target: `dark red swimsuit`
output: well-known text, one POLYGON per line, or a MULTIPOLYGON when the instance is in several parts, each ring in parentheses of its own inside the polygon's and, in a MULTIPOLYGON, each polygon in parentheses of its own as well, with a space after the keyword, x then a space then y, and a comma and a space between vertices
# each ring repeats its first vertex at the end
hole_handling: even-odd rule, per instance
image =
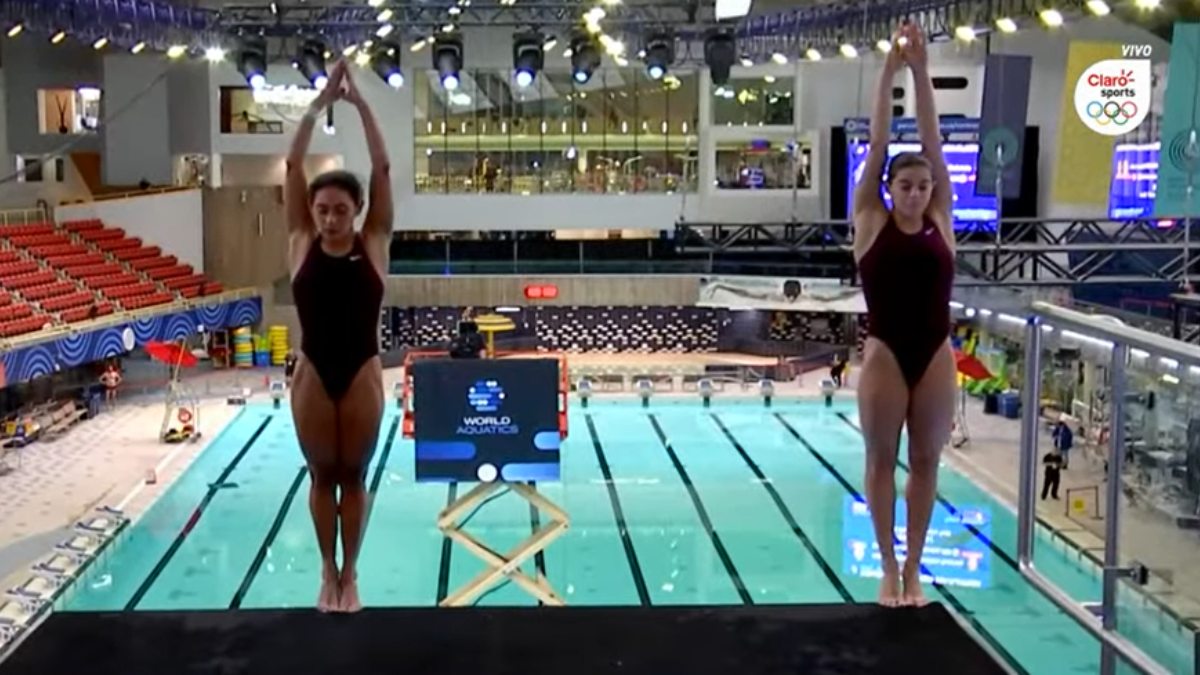
POLYGON ((356 234, 350 254, 339 257, 331 256, 322 250, 319 236, 312 244, 292 283, 293 294, 302 330, 301 348, 306 358, 314 367, 331 399, 337 402, 344 396, 358 371, 366 361, 379 354, 379 326, 381 306, 384 289, 383 282, 366 253, 361 236, 356 234))
POLYGON ((949 306, 955 271, 954 255, 936 224, 925 218, 923 228, 913 235, 902 232, 890 214, 887 222, 858 264, 868 313, 868 334, 885 343, 895 356, 910 390, 916 386, 934 356, 949 337, 951 326, 949 306))

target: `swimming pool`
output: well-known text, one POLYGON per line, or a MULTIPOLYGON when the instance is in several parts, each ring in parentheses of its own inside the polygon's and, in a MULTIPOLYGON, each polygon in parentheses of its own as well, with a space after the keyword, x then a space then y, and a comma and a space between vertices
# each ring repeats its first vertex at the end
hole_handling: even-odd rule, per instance
MULTIPOLYGON (((873 602, 876 596, 869 516, 862 504, 863 445, 853 404, 779 403, 768 409, 759 400, 715 403, 708 409, 693 401, 659 398, 646 409, 637 402, 593 400, 587 410, 574 401, 569 418, 571 433, 562 448, 563 482, 538 487, 571 515, 571 529, 538 560, 551 584, 573 605, 672 605, 873 602)), ((58 602, 57 611, 312 607, 316 602, 319 561, 307 504, 307 483, 289 411, 251 404, 241 411, 194 463, 58 602)), ((958 611, 1018 673, 1098 673, 1099 643, 1024 581, 1015 568, 1016 519, 1013 513, 963 476, 943 466, 937 507, 923 563, 943 583, 926 594, 958 611)), ((396 408, 387 410, 367 483, 373 498, 359 566, 361 599, 372 606, 432 606, 482 569, 482 563, 447 541, 434 525, 436 513, 458 494, 461 486, 413 482, 413 443, 400 435, 396 408)), ((1129 591, 1121 611, 1122 630, 1173 672, 1193 673, 1193 637, 1129 591)), ((1099 570, 1044 532, 1036 548, 1039 569, 1081 602, 1100 598, 1099 570)), ((502 550, 528 536, 534 525, 529 506, 514 494, 503 494, 471 518, 467 528, 502 550)), ((532 605, 535 601, 510 584, 479 598, 479 605, 532 605)))

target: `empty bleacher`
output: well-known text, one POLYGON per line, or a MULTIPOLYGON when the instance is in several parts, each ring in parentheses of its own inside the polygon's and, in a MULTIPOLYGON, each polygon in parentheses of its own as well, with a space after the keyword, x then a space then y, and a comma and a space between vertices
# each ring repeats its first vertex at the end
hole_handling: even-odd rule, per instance
POLYGON ((51 222, 0 227, 0 339, 38 331, 56 322, 69 323, 88 320, 120 310, 131 310, 168 304, 182 298, 193 298, 223 292, 222 286, 155 246, 148 246, 138 237, 128 236, 123 229, 106 227, 100 220, 69 221, 58 227, 51 222))

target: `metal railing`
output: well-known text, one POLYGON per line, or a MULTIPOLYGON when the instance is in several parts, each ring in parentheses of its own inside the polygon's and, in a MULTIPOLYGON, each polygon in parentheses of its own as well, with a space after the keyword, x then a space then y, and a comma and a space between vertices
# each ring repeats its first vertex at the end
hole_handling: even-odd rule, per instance
POLYGON ((1134 577, 1137 570, 1120 567, 1118 545, 1122 470, 1125 456, 1124 416, 1127 366, 1131 349, 1138 348, 1161 357, 1167 356, 1185 366, 1200 366, 1200 347, 1195 346, 1042 302, 1035 302, 1026 327, 1018 511, 1018 567, 1022 576, 1101 642, 1101 675, 1114 675, 1119 657, 1141 672, 1151 675, 1168 675, 1169 671, 1117 631, 1117 592, 1120 579, 1134 577), (1032 559, 1036 524, 1036 476, 1043 329, 1044 324, 1060 330, 1085 331, 1087 336, 1112 342, 1108 473, 1105 494, 1105 527, 1101 612, 1098 618, 1037 570, 1032 559))

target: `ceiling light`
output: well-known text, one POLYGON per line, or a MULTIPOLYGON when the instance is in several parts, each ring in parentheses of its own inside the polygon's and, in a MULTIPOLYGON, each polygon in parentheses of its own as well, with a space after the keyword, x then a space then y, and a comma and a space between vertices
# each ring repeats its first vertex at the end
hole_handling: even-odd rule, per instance
POLYGON ((1064 21, 1063 15, 1057 9, 1045 9, 1040 12, 1039 16, 1043 23, 1048 27, 1058 27, 1062 25, 1064 21))

